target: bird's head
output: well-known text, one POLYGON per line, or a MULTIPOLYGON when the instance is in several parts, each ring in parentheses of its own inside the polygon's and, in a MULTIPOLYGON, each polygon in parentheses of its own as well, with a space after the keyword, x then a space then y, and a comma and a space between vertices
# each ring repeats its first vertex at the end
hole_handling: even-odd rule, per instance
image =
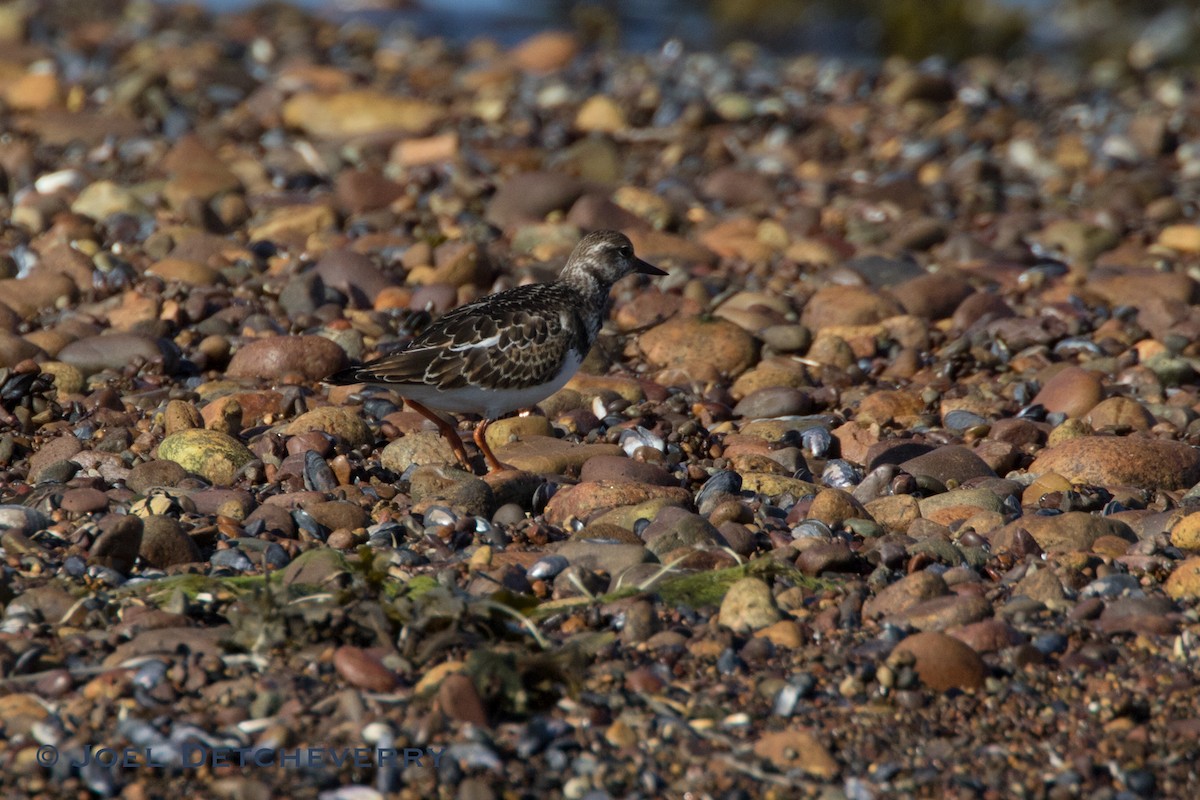
POLYGON ((633 273, 662 276, 668 273, 638 258, 628 237, 618 231, 597 231, 588 234, 577 244, 562 272, 562 280, 594 282, 608 288, 622 278, 633 273))

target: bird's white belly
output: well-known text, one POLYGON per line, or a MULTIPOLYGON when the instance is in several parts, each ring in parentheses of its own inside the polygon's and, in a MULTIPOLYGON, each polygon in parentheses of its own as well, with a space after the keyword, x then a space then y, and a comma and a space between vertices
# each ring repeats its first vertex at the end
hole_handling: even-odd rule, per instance
POLYGON ((476 414, 492 420, 515 410, 529 408, 562 388, 577 371, 582 362, 582 356, 571 350, 558 373, 550 382, 534 386, 499 389, 491 389, 469 386, 444 391, 432 385, 414 384, 393 387, 401 397, 409 398, 434 409, 451 412, 476 414))

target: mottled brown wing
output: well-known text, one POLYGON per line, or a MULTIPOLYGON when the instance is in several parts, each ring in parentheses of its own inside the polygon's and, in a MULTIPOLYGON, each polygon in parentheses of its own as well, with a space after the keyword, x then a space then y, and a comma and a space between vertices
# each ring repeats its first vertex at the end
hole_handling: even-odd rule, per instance
POLYGON ((553 378, 570 347, 586 347, 586 335, 569 296, 560 286, 547 284, 519 287, 452 310, 437 320, 404 350, 375 360, 351 371, 357 380, 393 384, 429 384, 451 389, 472 385, 484 388, 502 388, 540 383, 553 378))
POLYGON ((569 350, 577 342, 573 334, 574 318, 568 309, 556 308, 543 311, 517 311, 506 315, 502 322, 484 326, 486 345, 471 346, 461 351, 445 351, 429 365, 425 379, 448 389, 469 385, 491 389, 515 388, 547 383, 556 376, 569 350))

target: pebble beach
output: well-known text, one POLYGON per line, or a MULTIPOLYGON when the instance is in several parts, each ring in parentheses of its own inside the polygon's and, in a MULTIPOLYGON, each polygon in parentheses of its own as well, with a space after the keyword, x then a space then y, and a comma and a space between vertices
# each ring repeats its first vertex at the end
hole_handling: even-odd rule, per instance
POLYGON ((705 53, 671 42, 645 53, 579 32, 545 31, 508 46, 485 38, 463 43, 324 19, 283 5, 230 13, 127 2, 0 5, 0 792, 4 797, 468 800, 1022 798, 1111 800, 1200 797, 1200 74, 1194 64, 1057 65, 1043 58, 857 62, 813 55, 777 56, 747 43, 705 53), (486 441, 513 470, 466 472, 432 424, 385 387, 327 385, 324 377, 403 346, 445 311, 509 287, 552 280, 584 233, 621 230, 641 257, 670 274, 618 283, 609 320, 578 375, 534 410, 491 423, 486 441))

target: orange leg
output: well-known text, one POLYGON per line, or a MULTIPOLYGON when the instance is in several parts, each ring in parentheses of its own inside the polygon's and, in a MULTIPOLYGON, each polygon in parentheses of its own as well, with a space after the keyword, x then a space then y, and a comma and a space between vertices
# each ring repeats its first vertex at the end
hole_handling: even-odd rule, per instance
MULTIPOLYGON (((448 423, 429 409, 419 403, 407 398, 404 400, 410 407, 435 424, 443 437, 447 440, 459 461, 468 472, 475 472, 468 459, 462 440, 454 426, 448 423)), ((487 450, 484 455, 489 455, 487 450)))
POLYGON ((494 470, 499 471, 516 469, 499 461, 494 454, 486 441, 485 433, 488 426, 492 420, 484 418, 474 430, 474 440, 484 456, 490 471, 494 470))

